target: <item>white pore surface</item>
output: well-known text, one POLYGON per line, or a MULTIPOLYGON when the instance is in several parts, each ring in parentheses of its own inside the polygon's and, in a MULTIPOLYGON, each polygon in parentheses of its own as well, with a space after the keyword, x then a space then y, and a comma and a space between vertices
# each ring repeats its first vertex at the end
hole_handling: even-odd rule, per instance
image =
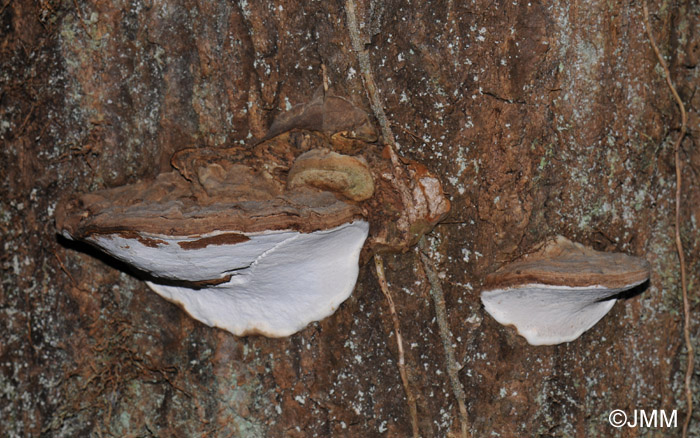
POLYGON ((515 288, 497 289, 482 292, 481 299, 487 312, 503 325, 513 325, 522 336, 532 345, 553 345, 573 341, 599 321, 615 305, 616 299, 609 298, 638 284, 633 284, 623 288, 611 289, 600 286, 582 287, 569 287, 532 284, 515 288))
MULTIPOLYGON (((359 269, 359 256, 370 226, 364 221, 355 221, 335 228, 306 234, 289 231, 267 234, 260 240, 259 251, 255 257, 250 257, 251 251, 246 247, 245 256, 234 256, 241 244, 229 245, 232 259, 238 261, 229 267, 229 273, 233 275, 229 282, 200 289, 146 282, 152 289, 165 298, 181 305, 194 318, 210 326, 214 326, 227 330, 236 335, 259 332, 267 336, 278 337, 291 335, 305 327, 308 323, 322 319, 332 314, 354 289, 359 269)), ((257 236, 251 236, 251 242, 258 242, 257 236)))
POLYGON ((139 233, 142 238, 159 242, 155 247, 145 245, 135 238, 126 238, 116 234, 93 235, 88 239, 111 255, 141 270, 161 278, 194 282, 216 280, 226 277, 231 271, 248 268, 262 254, 299 233, 290 231, 267 232, 250 234, 238 233, 246 235, 250 240, 234 244, 222 245, 211 245, 197 249, 183 249, 178 243, 197 241, 198 239, 231 233, 219 231, 199 236, 170 236, 146 233, 139 233))

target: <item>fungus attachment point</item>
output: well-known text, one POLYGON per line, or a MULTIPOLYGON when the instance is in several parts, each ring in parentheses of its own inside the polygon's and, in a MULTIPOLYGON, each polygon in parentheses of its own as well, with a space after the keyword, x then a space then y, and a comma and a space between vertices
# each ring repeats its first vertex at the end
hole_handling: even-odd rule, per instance
POLYGON ((552 345, 573 341, 599 321, 615 304, 617 295, 643 283, 648 280, 650 267, 644 259, 619 253, 608 253, 596 251, 559 236, 538 251, 519 261, 509 264, 486 278, 485 288, 480 295, 486 311, 503 325, 512 325, 531 345, 552 345))

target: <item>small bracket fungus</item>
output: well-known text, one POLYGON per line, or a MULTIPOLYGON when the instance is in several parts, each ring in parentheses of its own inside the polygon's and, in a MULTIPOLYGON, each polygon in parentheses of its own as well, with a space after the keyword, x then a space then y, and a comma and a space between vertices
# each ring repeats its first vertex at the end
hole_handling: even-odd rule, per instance
POLYGON ((342 137, 350 139, 356 139, 365 143, 374 143, 377 139, 376 131, 373 127, 366 112, 349 101, 341 97, 326 94, 324 87, 320 86, 316 90, 310 102, 298 105, 286 112, 281 114, 275 119, 263 141, 295 129, 321 132, 337 139, 342 137))
POLYGON ((374 182, 368 166, 364 159, 339 154, 329 150, 319 149, 314 149, 303 154, 295 160, 288 177, 287 186, 291 188, 307 185, 338 193, 353 201, 363 201, 369 199, 374 194, 374 182))
POLYGON ((177 152, 171 159, 175 171, 164 173, 153 180, 82 195, 58 204, 55 225, 64 237, 85 241, 138 269, 153 291, 184 308, 194 318, 206 324, 225 329, 236 335, 259 334, 272 337, 287 336, 333 313, 351 293, 357 280, 361 252, 368 256, 377 251, 402 251, 435 225, 450 209, 437 179, 418 163, 399 157, 388 145, 383 149, 365 142, 376 138, 365 113, 345 99, 320 94, 309 104, 282 115, 265 139, 254 146, 219 149, 189 149, 177 152))
POLYGON ((539 250, 527 256, 522 260, 512 263, 487 276, 481 299, 487 312, 503 325, 513 325, 522 336, 532 345, 551 345, 573 341, 599 321, 615 304, 617 295, 647 281, 650 274, 649 263, 643 259, 619 253, 608 253, 596 251, 558 236, 539 250))

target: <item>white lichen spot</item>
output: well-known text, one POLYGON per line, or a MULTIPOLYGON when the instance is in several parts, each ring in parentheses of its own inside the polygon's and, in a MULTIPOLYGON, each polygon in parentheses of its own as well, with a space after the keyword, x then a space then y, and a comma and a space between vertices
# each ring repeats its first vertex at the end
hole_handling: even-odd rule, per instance
POLYGON ((482 322, 482 318, 477 314, 472 314, 468 319, 467 317, 466 322, 472 325, 478 325, 482 322))

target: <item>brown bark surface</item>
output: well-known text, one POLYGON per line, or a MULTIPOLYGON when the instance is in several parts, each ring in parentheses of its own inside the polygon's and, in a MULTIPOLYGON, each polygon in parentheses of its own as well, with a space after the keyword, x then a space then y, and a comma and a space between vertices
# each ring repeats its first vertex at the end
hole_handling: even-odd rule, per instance
MULTIPOLYGON (((91 249, 57 238, 53 217, 58 200, 68 195, 133 183, 169 170, 172 153, 191 147, 225 147, 262 138, 278 113, 311 99, 325 69, 335 92, 372 113, 348 30, 344 2, 279 0, 272 2, 4 0, 0 5, 0 228, 2 275, 0 286, 0 431, 2 436, 352 437, 411 436, 411 423, 397 364, 397 349, 391 316, 370 263, 363 267, 354 293, 332 316, 288 338, 238 337, 202 325, 152 292, 125 267, 91 249)), ((442 283, 471 436, 623 437, 680 435, 680 428, 611 428, 607 415, 615 409, 677 410, 679 427, 685 414, 683 379, 685 369, 678 262, 673 227, 675 182, 672 145, 678 134, 678 113, 645 34, 637 2, 487 1, 467 2, 357 1, 357 17, 386 113, 403 155, 426 165, 441 181, 452 202, 452 213, 427 237, 428 255, 442 283), (653 273, 646 291, 617 303, 611 312, 578 340, 560 346, 534 347, 485 313, 478 297, 485 276, 557 233, 599 250, 624 252, 647 258, 653 273)), ((461 422, 426 276, 417 249, 383 259, 401 325, 409 382, 416 401, 421 437, 460 436, 461 422)), ((695 1, 650 3, 655 34, 689 114, 689 134, 683 142, 682 238, 686 249, 695 343, 700 336, 700 177, 699 122, 700 9, 695 1)), ((690 436, 700 436, 700 409, 696 409, 690 436)), ((700 374, 696 371, 693 394, 700 394, 700 374)))

